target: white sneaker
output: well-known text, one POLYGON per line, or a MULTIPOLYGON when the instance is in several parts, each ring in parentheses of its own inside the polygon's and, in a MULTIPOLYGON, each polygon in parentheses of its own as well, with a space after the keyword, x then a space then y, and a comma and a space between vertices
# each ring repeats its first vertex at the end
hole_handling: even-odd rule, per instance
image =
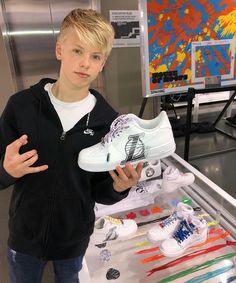
POLYGON ((140 182, 135 186, 131 187, 127 197, 116 203, 111 205, 106 205, 98 203, 95 203, 95 213, 96 217, 100 217, 113 214, 138 208, 146 206, 155 203, 155 198, 159 195, 160 189, 160 184, 154 181, 148 181, 150 182, 142 181, 144 182, 140 182))
POLYGON ((165 111, 162 111, 156 119, 148 120, 144 120, 139 118, 133 114, 122 115, 114 120, 110 128, 110 132, 103 138, 101 142, 93 146, 87 148, 80 151, 78 161, 80 167, 85 170, 94 172, 114 170, 119 165, 124 168, 126 162, 131 162, 132 164, 136 164, 140 161, 158 160, 174 153, 175 149, 175 143, 170 123, 165 111))
POLYGON ((160 176, 161 174, 161 164, 160 160, 155 160, 148 162, 144 162, 142 171, 141 172, 141 179, 140 177, 139 182, 152 180, 160 176))
POLYGON ((207 238, 207 223, 204 219, 200 219, 195 216, 193 216, 188 218, 181 221, 178 228, 173 235, 173 237, 162 242, 160 248, 161 251, 165 256, 170 257, 176 257, 184 253, 185 250, 190 247, 204 242, 207 238))
POLYGON ((188 205, 181 202, 179 202, 176 207, 175 211, 166 219, 161 222, 161 223, 157 224, 150 229, 147 233, 147 238, 152 242, 158 242, 172 237, 174 232, 182 220, 190 215, 194 215, 194 211, 192 207, 188 205))
POLYGON ((168 166, 163 173, 163 178, 161 187, 165 192, 170 193, 182 186, 185 186, 190 185, 193 183, 194 183, 195 178, 193 173, 187 172, 189 173, 183 173, 181 172, 176 168, 172 166, 168 166))
POLYGON ((121 219, 113 218, 109 216, 105 216, 98 219, 95 223, 94 229, 94 233, 91 236, 90 240, 93 242, 99 243, 114 240, 123 240, 135 234, 137 230, 137 225, 135 221, 130 219, 121 219))

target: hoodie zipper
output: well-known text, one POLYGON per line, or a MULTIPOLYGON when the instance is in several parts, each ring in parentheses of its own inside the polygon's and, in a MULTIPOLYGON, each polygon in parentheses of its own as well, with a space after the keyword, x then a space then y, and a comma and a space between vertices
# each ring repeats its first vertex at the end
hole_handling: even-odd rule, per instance
MULTIPOLYGON (((42 259, 45 260, 46 260, 47 257, 46 256, 48 247, 48 243, 49 235, 53 219, 54 215, 55 203, 55 190, 53 190, 51 198, 49 208, 48 220, 45 226, 44 234, 42 238, 43 240, 43 252, 42 259)), ((63 130, 60 136, 60 141, 65 141, 66 136, 67 132, 63 130)), ((55 162, 53 167, 55 168, 54 170, 54 174, 56 172, 57 164, 57 162, 55 162)), ((55 181, 53 186, 51 187, 56 188, 56 182, 57 178, 55 178, 55 181)), ((59 152, 59 149, 58 150, 59 152)))
MULTIPOLYGON (((48 239, 49 239, 48 235, 50 232, 51 227, 53 219, 54 214, 55 198, 55 192, 54 190, 52 197, 50 207, 49 215, 47 223, 45 227, 45 229, 43 237, 43 252, 42 259, 46 259, 47 250, 48 246, 48 239)), ((70 134, 71 134, 70 130, 67 132, 63 130, 59 138, 61 142, 65 141, 67 135, 70 134)), ((86 126, 88 127, 90 115, 90 112, 89 112, 87 117, 86 126)), ((58 119, 61 125, 62 129, 63 129, 61 122, 58 115, 58 119)), ((92 130, 88 129, 91 131, 94 131, 92 130)), ((94 134, 93 132, 92 136, 94 134)), ((56 168, 56 163, 55 166, 56 168)))
POLYGON ((65 140, 66 135, 66 131, 63 131, 60 137, 60 140, 63 141, 65 140))

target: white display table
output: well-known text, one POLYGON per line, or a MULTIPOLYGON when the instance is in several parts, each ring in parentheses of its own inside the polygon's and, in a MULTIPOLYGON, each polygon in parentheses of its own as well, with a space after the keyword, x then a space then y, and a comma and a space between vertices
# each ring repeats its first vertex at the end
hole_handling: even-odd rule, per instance
MULTIPOLYGON (((236 253, 236 246, 227 246, 217 250, 201 255, 168 268, 158 271, 147 277, 148 271, 163 265, 177 259, 162 257, 159 250, 150 250, 158 246, 147 241, 146 234, 147 230, 158 222, 153 222, 145 225, 140 225, 135 236, 125 241, 111 241, 107 242, 105 247, 100 248, 90 243, 85 258, 84 267, 80 275, 80 283, 98 283, 115 282, 119 283, 178 282, 215 282, 225 282, 236 275, 235 256, 216 262, 208 267, 186 275, 174 280, 168 279, 164 279, 181 272, 200 265, 206 262, 210 262, 217 257, 232 253, 236 253), (107 271, 111 268, 119 271, 120 275, 117 279, 107 280, 106 276, 107 271), (109 250, 111 254, 110 260, 106 262, 102 261, 100 257, 100 252, 105 249, 109 250), (209 276, 208 280, 196 281, 197 276, 209 276), (195 281, 188 281, 194 277, 195 281)), ((114 215, 114 217, 120 216, 126 218, 131 212, 139 216, 135 219, 138 223, 152 221, 167 215, 171 213, 170 209, 174 210, 174 203, 185 200, 191 202, 191 206, 195 208, 199 206, 202 210, 195 212, 208 222, 210 234, 208 236, 209 242, 200 247, 187 249, 181 257, 190 253, 211 247, 221 244, 225 244, 227 240, 232 241, 236 241, 236 200, 202 174, 177 155, 173 154, 172 156, 162 160, 162 170, 171 165, 176 167, 183 172, 192 172, 195 176, 195 183, 190 186, 180 188, 168 195, 161 195, 155 198, 155 203, 151 204, 146 207, 138 208, 131 211, 123 211, 114 215), (158 212, 152 209, 158 207, 162 207, 162 211, 158 212), (150 213, 140 215, 140 211, 145 211, 150 213), (228 231, 231 234, 226 237, 228 231)))

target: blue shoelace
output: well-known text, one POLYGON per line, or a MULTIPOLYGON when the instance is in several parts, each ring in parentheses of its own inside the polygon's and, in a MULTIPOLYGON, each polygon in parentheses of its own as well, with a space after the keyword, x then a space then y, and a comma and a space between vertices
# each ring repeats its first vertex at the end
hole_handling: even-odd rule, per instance
POLYGON ((182 220, 177 230, 174 234, 173 237, 176 241, 180 243, 184 241, 186 239, 191 235, 192 235, 195 227, 196 226, 192 223, 188 223, 186 220, 182 220))

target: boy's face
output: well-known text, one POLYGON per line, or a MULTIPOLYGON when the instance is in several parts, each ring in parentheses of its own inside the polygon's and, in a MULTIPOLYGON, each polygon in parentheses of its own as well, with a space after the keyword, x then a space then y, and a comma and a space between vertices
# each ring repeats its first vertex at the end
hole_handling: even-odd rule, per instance
POLYGON ((72 28, 67 31, 67 33, 63 39, 57 42, 56 47, 56 53, 57 59, 61 60, 60 76, 60 80, 63 80, 65 83, 77 88, 82 89, 86 88, 88 89, 91 83, 97 76, 102 69, 105 63, 106 59, 105 53, 93 47, 88 46, 81 43, 75 30, 72 28))

